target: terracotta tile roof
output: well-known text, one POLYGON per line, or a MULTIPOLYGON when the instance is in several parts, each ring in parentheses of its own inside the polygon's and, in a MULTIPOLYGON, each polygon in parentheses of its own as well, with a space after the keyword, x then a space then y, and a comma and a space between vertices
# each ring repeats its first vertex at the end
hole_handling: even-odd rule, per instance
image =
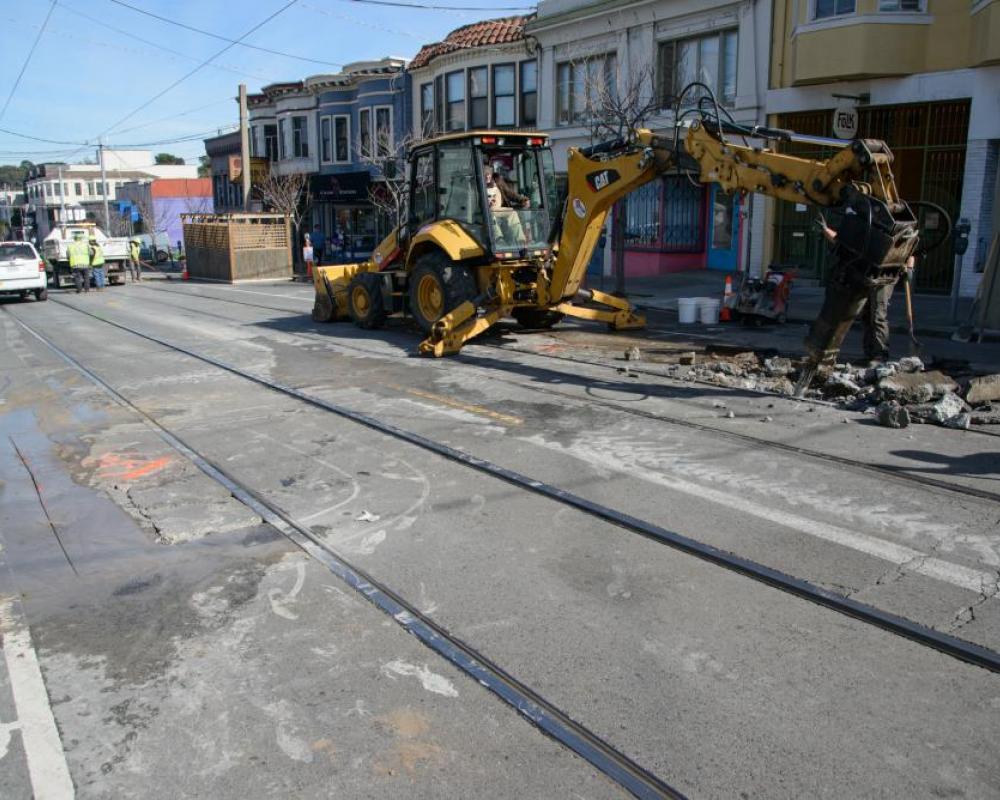
POLYGON ((425 66, 438 56, 460 50, 512 42, 524 39, 524 25, 535 17, 534 13, 527 15, 480 21, 455 29, 443 41, 424 45, 410 63, 409 68, 419 68, 425 66))

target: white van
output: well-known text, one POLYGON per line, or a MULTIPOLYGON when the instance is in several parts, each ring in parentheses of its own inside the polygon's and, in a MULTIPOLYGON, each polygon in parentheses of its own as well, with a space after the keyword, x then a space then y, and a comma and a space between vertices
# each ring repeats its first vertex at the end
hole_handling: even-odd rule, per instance
POLYGON ((46 264, 31 243, 20 241, 9 242, 0 242, 0 295, 17 294, 23 299, 27 299, 29 293, 33 293, 37 301, 47 300, 47 285, 46 264))

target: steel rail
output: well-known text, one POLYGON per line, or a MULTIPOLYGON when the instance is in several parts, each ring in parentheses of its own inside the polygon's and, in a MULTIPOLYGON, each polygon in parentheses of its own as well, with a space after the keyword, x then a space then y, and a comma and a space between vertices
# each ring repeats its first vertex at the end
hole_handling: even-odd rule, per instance
POLYGON ((652 540, 759 582, 968 663, 1000 674, 1000 653, 864 603, 796 577, 583 497, 365 414, 268 379, 243 369, 58 300, 57 304, 99 321, 248 380, 259 385, 413 445, 528 491, 535 493, 652 540))
MULTIPOLYGON (((754 436, 660 413, 627 407, 612 401, 589 397, 585 399, 553 388, 524 383, 491 374, 490 379, 558 397, 572 399, 627 414, 751 444, 831 463, 854 470, 871 473, 896 482, 910 483, 1000 504, 1000 493, 978 488, 964 486, 930 476, 908 473, 904 468, 896 469, 754 436)), ((482 342, 476 342, 472 347, 487 347, 552 360, 561 360, 607 369, 618 369, 612 365, 482 342)), ((279 308, 251 302, 168 289, 141 287, 150 291, 166 293, 263 309, 297 313, 294 309, 279 308)), ((184 306, 171 306, 204 315, 237 322, 234 318, 184 306)), ((636 373, 673 381, 678 379, 651 371, 631 368, 636 373)), ((360 347, 339 341, 330 346, 361 352, 370 352, 360 347)), ((796 399, 781 395, 762 393, 767 398, 791 400, 796 399)), ((460 357, 467 363, 474 361, 477 356, 464 352, 460 357)), ((804 399, 798 401, 821 405, 831 405, 804 399)), ((619 384, 627 389, 633 384, 619 384)), ((719 388, 715 384, 704 384, 719 388)), ((739 393, 747 390, 735 389, 739 393)))
MULTIPOLYGON (((101 377, 14 314, 8 311, 21 326, 63 360, 112 397, 117 403, 139 416, 162 439, 293 543, 324 566, 366 600, 389 616, 402 628, 468 676, 488 689, 536 727, 578 755, 632 795, 643 800, 685 800, 683 793, 637 763, 522 682, 491 659, 451 633, 392 589, 362 569, 353 565, 284 511, 232 476, 216 463, 195 449, 117 390, 101 377)), ((199 357, 181 349, 157 342, 192 357, 199 357)), ((136 332, 139 336, 155 341, 153 337, 136 332)))

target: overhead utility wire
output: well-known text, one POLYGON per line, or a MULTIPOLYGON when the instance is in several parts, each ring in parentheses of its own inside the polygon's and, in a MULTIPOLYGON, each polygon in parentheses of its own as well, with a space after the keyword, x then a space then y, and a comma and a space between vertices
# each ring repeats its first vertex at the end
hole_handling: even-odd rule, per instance
MULTIPOLYGON (((188 134, 182 137, 148 142, 121 144, 117 147, 126 148, 136 148, 196 140, 205 136, 230 127, 236 127, 235 123, 218 126, 202 133, 194 134, 188 134)), ((66 145, 70 147, 83 148, 97 146, 95 141, 86 142, 55 140, 32 136, 1 128, 0 132, 10 135, 44 143, 66 145)), ((53 152, 64 152, 61 150, 53 152)))
POLYGON ((38 44, 43 35, 54 10, 57 4, 57 0, 52 0, 51 4, 41 27, 25 59, 3 107, 0 111, 0 120, 2 120, 28 66, 38 44))
MULTIPOLYGON (((60 8, 88 20, 105 28, 139 42, 177 56, 193 61, 199 61, 201 56, 194 56, 165 46, 158 42, 140 37, 130 31, 117 27, 77 9, 68 6, 64 3, 60 3, 60 8)), ((214 68, 257 80, 263 80, 263 77, 238 67, 224 64, 213 64, 209 65, 214 68)))
POLYGON ((299 55, 251 44, 241 41, 248 33, 236 40, 168 18, 129 4, 121 0, 108 0, 113 3, 144 15, 172 25, 235 45, 237 44, 243 47, 302 61, 314 63, 341 68, 343 64, 310 58, 299 55))
MULTIPOLYGON (((97 139, 117 127, 143 110, 177 86, 187 80, 219 56, 241 43, 241 40, 252 34, 295 4, 299 0, 291 0, 241 35, 237 40, 232 40, 227 45, 148 100, 107 128, 98 135, 97 139)), ((116 3, 119 0, 111 0, 116 3)))

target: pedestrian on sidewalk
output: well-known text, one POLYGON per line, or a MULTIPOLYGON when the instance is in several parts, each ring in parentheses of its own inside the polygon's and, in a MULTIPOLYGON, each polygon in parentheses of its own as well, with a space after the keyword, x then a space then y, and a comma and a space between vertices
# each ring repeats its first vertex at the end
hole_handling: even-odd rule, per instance
POLYGON ((141 281, 141 248, 138 238, 132 238, 129 243, 129 267, 133 282, 141 281))
POLYGON ((91 276, 90 261, 90 251, 82 231, 78 231, 73 234, 73 239, 67 247, 67 255, 74 281, 76 293, 83 291, 89 292, 91 276))
MULTIPOLYGON (((896 283, 872 286, 868 291, 866 300, 861 313, 864 357, 869 366, 878 365, 890 360, 890 331, 888 315, 889 305, 896 283)), ((850 254, 842 253, 837 244, 837 232, 826 224, 825 220, 820 220, 820 227, 824 238, 833 246, 837 261, 829 280, 843 280, 841 265, 850 259, 850 254)), ((915 262, 914 256, 910 256, 906 263, 906 269, 911 275, 915 262)))
POLYGON ((93 272, 94 280, 97 291, 103 291, 106 282, 105 269, 104 265, 105 263, 103 248, 93 235, 91 236, 89 248, 90 266, 93 272))
POLYGON ((306 233, 304 239, 304 245, 302 250, 303 260, 305 264, 307 277, 312 277, 313 273, 314 255, 314 249, 311 241, 310 234, 306 233))
POLYGON ((318 222, 314 227, 311 237, 312 244, 314 252, 314 263, 320 266, 323 262, 323 257, 325 252, 326 238, 318 222))

